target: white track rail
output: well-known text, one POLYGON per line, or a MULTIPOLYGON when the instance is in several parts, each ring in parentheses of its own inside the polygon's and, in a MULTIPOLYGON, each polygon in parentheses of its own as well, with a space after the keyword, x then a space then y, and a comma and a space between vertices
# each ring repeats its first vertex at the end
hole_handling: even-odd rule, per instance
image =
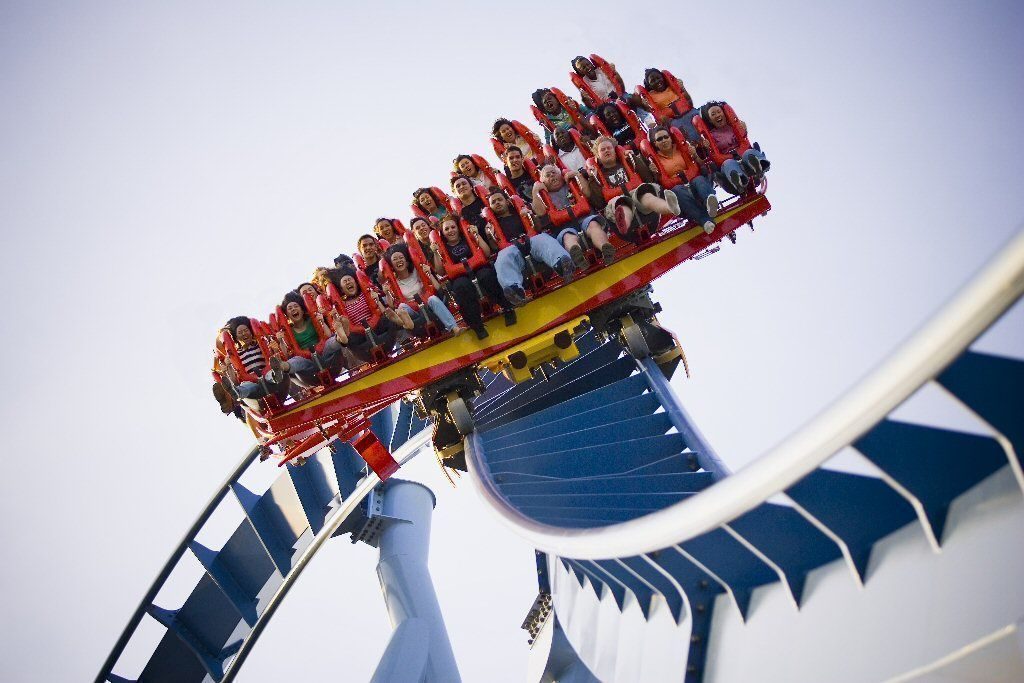
MULTIPOLYGON (((477 491, 505 523, 537 549, 576 559, 604 559, 637 555, 680 543, 726 524, 807 475, 886 416, 926 382, 941 372, 1024 293, 1024 232, 1012 239, 952 300, 859 383, 789 437, 743 469, 689 499, 635 520, 599 528, 568 529, 539 523, 523 515, 506 502, 480 463, 475 434, 466 440, 467 459, 477 491)), ((1024 479, 1018 466, 1013 469, 1020 485, 1024 486, 1024 479)))

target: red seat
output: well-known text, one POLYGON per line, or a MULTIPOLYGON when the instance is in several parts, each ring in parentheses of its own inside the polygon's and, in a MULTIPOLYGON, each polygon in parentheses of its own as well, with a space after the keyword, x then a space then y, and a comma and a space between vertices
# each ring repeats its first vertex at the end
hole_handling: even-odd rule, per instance
POLYGON ((668 88, 676 95, 676 100, 669 105, 664 107, 658 105, 652 98, 648 90, 642 85, 636 86, 635 92, 641 99, 659 122, 663 124, 694 109, 693 100, 681 82, 667 70, 661 70, 668 88))
MULTIPOLYGON (((495 186, 497 183, 495 176, 496 171, 482 156, 475 154, 464 155, 471 157, 478 169, 478 173, 482 174, 487 178, 489 186, 495 186)), ((451 178, 462 175, 460 171, 454 170, 449 174, 451 178)))
MULTIPOLYGON (((558 88, 553 87, 549 89, 574 122, 574 127, 582 128, 586 126, 586 121, 578 103, 574 100, 566 95, 558 88)), ((549 131, 553 131, 555 127, 554 125, 544 112, 535 105, 531 105, 531 111, 542 127, 549 131)))
POLYGON ((752 147, 746 133, 739 124, 740 122, 730 105, 722 103, 721 106, 728 122, 738 141, 737 148, 730 150, 719 149, 707 125, 699 114, 693 116, 692 121, 697 131, 706 142, 710 159, 719 167, 727 160, 737 158, 752 147))
MULTIPOLYGON (((443 207, 447 212, 452 212, 451 203, 452 198, 438 187, 430 187, 428 189, 438 206, 443 207)), ((411 205, 414 215, 426 218, 430 217, 419 205, 414 199, 411 205)))
POLYGON ((466 222, 458 218, 459 228, 471 251, 471 257, 467 260, 460 262, 454 262, 448 250, 447 245, 437 228, 430 232, 430 242, 439 247, 439 252, 446 276, 450 281, 464 275, 474 278, 474 271, 480 268, 488 263, 488 259, 468 230, 466 222))
MULTIPOLYGON (((616 100, 613 104, 618 110, 626 123, 633 132, 635 142, 644 139, 645 134, 645 130, 636 114, 624 103, 616 100)), ((612 133, 596 113, 590 117, 590 124, 602 135, 614 138, 612 133)), ((628 145, 631 149, 636 149, 636 145, 633 142, 628 145)))
POLYGON ((640 149, 645 158, 654 163, 658 170, 658 182, 664 188, 670 188, 684 182, 688 182, 701 174, 702 170, 697 160, 693 159, 685 137, 676 127, 670 127, 669 132, 685 163, 683 178, 675 174, 669 174, 666 170, 660 157, 649 140, 645 138, 640 141, 640 149))
MULTIPOLYGON (((587 80, 572 70, 569 75, 571 80, 580 92, 584 104, 593 109, 608 100, 597 95, 587 80)), ((596 68, 600 71, 615 85, 616 93, 621 95, 626 93, 624 81, 616 70, 605 60, 596 54, 591 54, 589 58, 596 68)))
MULTIPOLYGON (((510 123, 517 134, 527 141, 527 143, 535 156, 539 156, 542 151, 540 139, 522 123, 516 120, 511 120, 510 123)), ((504 157, 506 145, 498 136, 492 136, 491 141, 495 154, 500 158, 504 157)))

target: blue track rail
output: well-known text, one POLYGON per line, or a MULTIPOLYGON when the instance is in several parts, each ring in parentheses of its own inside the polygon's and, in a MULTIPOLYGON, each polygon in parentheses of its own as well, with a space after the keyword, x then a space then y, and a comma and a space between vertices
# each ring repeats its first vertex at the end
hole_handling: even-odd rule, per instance
MULTIPOLYGON (((375 522, 372 494, 342 520, 335 517, 369 474, 364 462, 347 442, 337 442, 299 467, 289 465, 262 495, 247 489, 240 480, 257 459, 258 450, 250 451, 218 489, 173 553, 144 597, 96 678, 97 683, 135 681, 179 683, 232 680, 276 606, 275 597, 288 577, 301 570, 300 557, 329 522, 340 523, 331 535, 351 534, 353 541, 372 539, 375 522), (113 673, 123 652, 147 615, 167 628, 137 679, 129 679, 113 673), (173 609, 157 603, 158 595, 188 553, 193 555, 206 570, 184 603, 173 609), (221 505, 232 505, 242 520, 218 551, 203 545, 196 540, 221 505)), ((384 410, 373 418, 373 431, 394 453, 426 426, 414 415, 409 404, 402 402, 396 410, 384 410)))

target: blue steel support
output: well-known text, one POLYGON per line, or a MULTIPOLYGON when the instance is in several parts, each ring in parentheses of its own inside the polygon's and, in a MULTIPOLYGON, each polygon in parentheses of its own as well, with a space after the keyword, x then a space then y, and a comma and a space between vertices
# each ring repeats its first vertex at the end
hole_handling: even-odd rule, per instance
POLYGON ((653 358, 648 357, 638 361, 642 372, 651 390, 658 398, 666 413, 689 447, 695 454, 702 468, 713 475, 716 480, 723 478, 732 472, 721 460, 676 397, 669 382, 653 358))

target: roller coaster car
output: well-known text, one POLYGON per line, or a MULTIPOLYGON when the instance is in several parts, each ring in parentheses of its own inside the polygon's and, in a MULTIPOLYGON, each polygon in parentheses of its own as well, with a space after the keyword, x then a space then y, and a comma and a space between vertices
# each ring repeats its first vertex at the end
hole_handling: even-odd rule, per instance
POLYGON ((667 70, 661 70, 668 88, 676 95, 676 100, 667 106, 659 106, 651 96, 650 92, 642 85, 636 86, 635 93, 653 114, 659 123, 666 124, 672 119, 681 116, 694 109, 693 101, 687 90, 679 80, 667 70))
POLYGON ((646 138, 640 140, 640 151, 647 160, 653 162, 658 170, 657 179, 662 188, 670 188, 682 182, 689 182, 702 173, 703 162, 693 157, 686 139, 680 130, 675 127, 670 127, 669 132, 684 162, 683 178, 676 174, 671 174, 667 171, 661 158, 651 144, 646 138))
MULTIPOLYGON (((559 89, 554 87, 549 89, 561 106, 568 114, 573 122, 574 127, 582 128, 586 126, 585 118, 578 103, 559 89)), ((542 110, 535 105, 531 105, 531 111, 540 125, 550 132, 554 131, 555 125, 542 110)))
MULTIPOLYGON (((538 137, 523 124, 515 119, 509 122, 517 134, 527 141, 527 143, 534 156, 540 156, 542 152, 542 146, 538 137)), ((497 157, 503 159, 507 144, 497 136, 492 136, 491 141, 493 149, 497 157)), ((526 157, 526 150, 522 150, 526 157)))
POLYGON ((359 373, 331 386, 313 389, 308 397, 264 413, 249 411, 254 425, 267 437, 267 445, 281 450, 280 465, 309 454, 336 439, 357 439, 359 450, 373 469, 386 478, 397 466, 366 432, 370 415, 404 396, 413 395, 420 415, 434 420, 434 446, 449 465, 465 467, 460 443, 473 427, 471 400, 484 388, 475 368, 483 363, 530 366, 539 362, 567 339, 561 333, 585 316, 598 333, 618 336, 632 353, 653 355, 668 375, 683 358, 675 338, 656 323, 657 304, 650 303, 648 284, 680 263, 699 254, 736 229, 771 209, 766 196, 754 194, 725 201, 716 219, 717 229, 709 235, 700 227, 677 220, 640 245, 624 243, 613 236, 618 258, 611 266, 593 266, 578 274, 570 285, 561 287, 561 279, 551 278, 530 302, 517 310, 519 321, 511 327, 485 320, 490 336, 482 341, 466 334, 426 340, 412 351, 388 357, 359 373))
MULTIPOLYGON (((630 128, 634 135, 634 141, 639 141, 645 139, 645 130, 636 114, 624 103, 616 100, 613 104, 619 112, 625 122, 630 128)), ((595 129, 602 135, 614 138, 613 134, 598 114, 594 113, 589 119, 591 126, 595 129)), ((631 149, 636 149, 634 142, 625 146, 631 149)))
MULTIPOLYGON (((451 205, 452 197, 436 186, 427 188, 437 205, 443 208, 448 212, 452 212, 452 207, 451 205)), ((418 202, 414 200, 411 204, 411 209, 415 216, 426 218, 432 217, 420 206, 418 202)))
MULTIPOLYGON (((588 107, 592 109, 609 100, 598 96, 587 79, 572 71, 569 75, 571 81, 580 92, 583 103, 588 107)), ((615 93, 620 95, 625 94, 626 90, 623 79, 611 64, 596 54, 590 54, 589 59, 598 71, 603 72, 615 87, 615 93)))

